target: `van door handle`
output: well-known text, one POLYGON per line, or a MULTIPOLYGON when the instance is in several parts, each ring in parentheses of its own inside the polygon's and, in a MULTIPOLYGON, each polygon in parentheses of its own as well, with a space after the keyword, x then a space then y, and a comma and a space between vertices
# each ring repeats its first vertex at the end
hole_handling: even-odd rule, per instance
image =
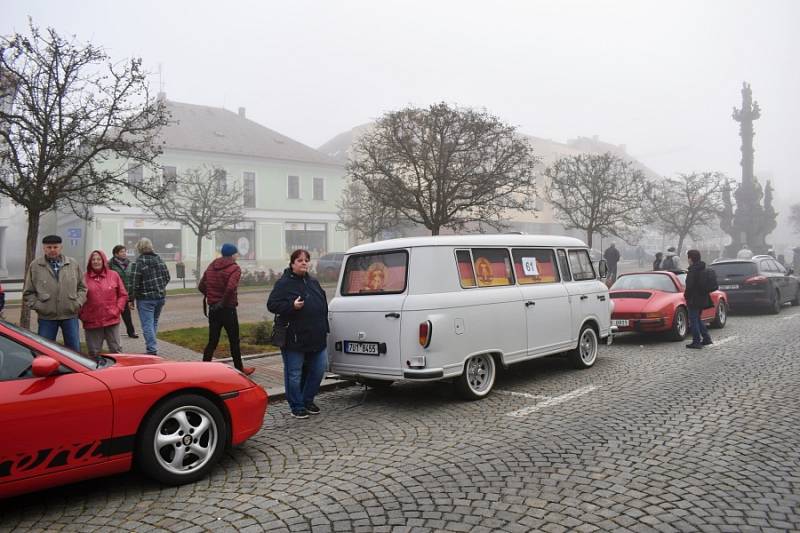
POLYGON ((533 301, 526 301, 525 304, 526 307, 535 306, 535 302, 533 301))
POLYGON ((597 299, 601 301, 605 301, 606 300, 606 296, 602 295, 598 295, 600 296, 597 296, 597 299))
POLYGON ((581 300, 585 300, 589 298, 588 297, 587 295, 581 295, 580 298, 581 300))
POLYGON ((395 312, 393 312, 385 314, 385 318, 400 318, 400 314, 395 312))

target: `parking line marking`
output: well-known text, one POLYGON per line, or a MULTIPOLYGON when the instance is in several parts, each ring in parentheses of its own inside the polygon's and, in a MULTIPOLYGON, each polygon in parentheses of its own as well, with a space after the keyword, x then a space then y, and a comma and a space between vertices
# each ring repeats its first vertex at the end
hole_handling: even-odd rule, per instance
POLYGON ((713 347, 721 345, 734 340, 738 338, 738 335, 734 335, 732 336, 723 338, 717 341, 714 341, 714 343, 707 347, 713 348, 713 347))
POLYGON ((515 417, 523 417, 545 408, 563 403, 591 392, 598 388, 596 385, 589 385, 562 395, 560 396, 550 398, 540 403, 507 413, 506 416, 515 417))
POLYGON ((523 397, 534 400, 547 400, 552 398, 550 396, 540 395, 535 395, 527 393, 522 392, 501 390, 495 390, 496 393, 504 394, 514 396, 518 396, 523 397))

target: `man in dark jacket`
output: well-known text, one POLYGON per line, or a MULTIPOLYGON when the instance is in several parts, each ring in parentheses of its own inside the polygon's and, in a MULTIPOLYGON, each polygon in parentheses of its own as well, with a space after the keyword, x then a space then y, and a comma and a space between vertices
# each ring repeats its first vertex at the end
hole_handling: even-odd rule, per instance
POLYGON ((701 319, 702 310, 710 308, 714 305, 706 286, 706 265, 701 259, 701 253, 697 250, 689 250, 687 254, 689 265, 684 294, 688 309, 689 319, 689 324, 692 330, 693 340, 686 348, 698 349, 706 345, 712 344, 712 340, 704 323, 701 319))
POLYGON ((608 269, 608 279, 613 282, 617 276, 617 269, 618 263, 620 259, 620 251, 616 248, 614 243, 611 243, 609 247, 604 252, 603 256, 607 263, 608 269))
POLYGON ((235 367, 246 375, 251 375, 256 369, 252 367, 243 368, 240 347, 240 336, 237 310, 238 302, 237 290, 241 275, 241 269, 236 262, 238 258, 238 249, 232 244, 226 243, 221 246, 221 257, 214 260, 207 268, 198 285, 199 291, 203 293, 208 305, 209 339, 204 351, 203 361, 211 361, 218 344, 222 328, 224 328, 228 337, 231 355, 235 367))
POLYGON ((112 251, 112 257, 107 266, 119 275, 123 282, 126 290, 129 296, 128 304, 122 314, 122 319, 126 327, 127 336, 131 338, 138 338, 132 321, 131 310, 133 307, 133 288, 130 264, 130 261, 127 256, 127 251, 125 245, 115 245, 112 251))

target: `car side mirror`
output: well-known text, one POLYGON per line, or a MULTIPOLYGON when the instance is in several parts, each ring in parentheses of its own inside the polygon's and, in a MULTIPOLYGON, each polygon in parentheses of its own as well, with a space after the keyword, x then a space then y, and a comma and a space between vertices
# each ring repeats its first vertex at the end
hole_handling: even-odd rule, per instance
POLYGON ((47 377, 52 375, 57 372, 60 366, 59 362, 51 357, 44 355, 39 355, 34 358, 31 369, 32 373, 35 377, 47 377))
POLYGON ((602 280, 603 279, 607 278, 608 274, 608 267, 606 259, 602 259, 598 261, 598 270, 599 276, 602 280))

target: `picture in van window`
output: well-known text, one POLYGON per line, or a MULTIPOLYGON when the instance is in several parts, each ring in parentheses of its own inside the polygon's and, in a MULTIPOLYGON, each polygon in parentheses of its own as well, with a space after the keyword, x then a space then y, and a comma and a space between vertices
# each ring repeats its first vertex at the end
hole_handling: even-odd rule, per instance
POLYGON ((349 258, 345 267, 343 294, 362 294, 392 292, 403 292, 405 283, 407 254, 403 253, 392 252, 383 254, 373 254, 361 256, 354 256, 349 258))
POLYGON ((361 292, 381 291, 385 289, 387 278, 387 268, 382 262, 373 262, 368 268, 366 274, 366 282, 361 292))
POLYGON ((509 259, 507 250, 503 249, 473 249, 474 266, 478 284, 479 287, 496 286, 503 286, 513 284, 513 278, 511 272, 509 259))

